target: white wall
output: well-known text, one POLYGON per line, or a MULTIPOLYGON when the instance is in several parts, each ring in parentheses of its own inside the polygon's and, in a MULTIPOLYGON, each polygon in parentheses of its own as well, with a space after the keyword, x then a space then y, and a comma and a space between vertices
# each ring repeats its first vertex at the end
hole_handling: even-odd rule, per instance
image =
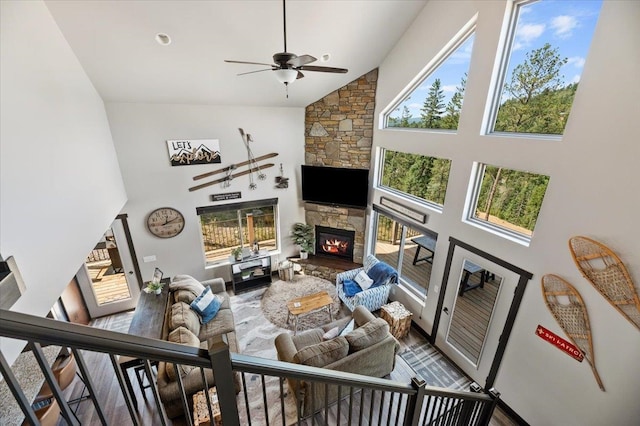
MULTIPOLYGON (((0 118, 0 251, 3 257, 14 256, 28 289, 12 309, 37 315, 46 315, 83 262, 87 255, 124 205, 126 197, 103 103, 43 3, 38 1, 21 2, 1 2, 0 118)), ((11 363, 23 345, 3 339, 1 346, 4 354, 11 363)))
MULTIPOLYGON (((544 141, 525 138, 481 136, 480 131, 506 5, 506 1, 431 1, 380 67, 376 105, 378 115, 429 60, 474 14, 479 13, 477 30, 458 135, 441 135, 425 132, 375 130, 374 146, 452 159, 452 168, 443 213, 430 212, 429 227, 439 233, 438 243, 431 282, 441 283, 449 236, 455 237, 533 273, 534 277, 529 283, 495 384, 505 402, 532 425, 569 424, 598 425, 636 425, 640 416, 638 370, 637 360, 640 356, 640 333, 608 304, 576 270, 566 243, 574 235, 590 236, 609 245, 621 256, 638 288, 640 284, 640 234, 636 228, 640 171, 637 162, 640 157, 638 108, 640 64, 639 43, 640 2, 605 1, 562 142, 544 141), (525 247, 460 222, 473 161, 477 161, 549 175, 551 179, 530 247, 525 247), (600 391, 586 361, 579 363, 533 334, 538 323, 560 335, 564 334, 545 306, 540 289, 540 278, 547 273, 556 273, 573 283, 582 295, 590 315, 596 364, 607 391, 600 391)), ((434 291, 428 299, 426 312, 433 314, 437 297, 434 291)), ((432 316, 420 320, 428 331, 432 325, 432 316)), ((382 192, 376 191, 373 199, 378 200, 382 192)))
POLYGON ((154 267, 159 267, 165 275, 188 274, 200 279, 221 276, 229 281, 228 265, 205 271, 205 265, 197 207, 278 197, 283 251, 279 258, 294 254, 295 250, 288 237, 293 222, 305 220, 298 187, 300 166, 304 160, 304 108, 272 108, 189 105, 169 105, 109 103, 107 109, 118 157, 129 200, 122 212, 129 214, 129 223, 143 277, 150 280, 154 267), (280 155, 260 163, 275 163, 274 167, 265 170, 267 181, 256 181, 258 188, 249 191, 249 176, 244 176, 234 180, 227 189, 217 185, 191 192, 187 189, 208 180, 193 182, 193 176, 246 160, 247 154, 238 127, 253 136, 252 151, 257 156, 275 151, 280 155), (209 165, 170 166, 166 141, 175 139, 219 139, 222 163, 209 165), (168 239, 158 238, 149 233, 145 226, 146 218, 152 210, 166 206, 175 207, 185 216, 186 226, 180 235, 168 239), (211 194, 241 191, 241 199, 222 202, 210 202, 211 194), (285 177, 290 177, 289 189, 275 189, 274 178, 280 175, 279 166, 282 162, 285 177), (143 257, 153 255, 158 259, 154 262, 144 263, 143 257))

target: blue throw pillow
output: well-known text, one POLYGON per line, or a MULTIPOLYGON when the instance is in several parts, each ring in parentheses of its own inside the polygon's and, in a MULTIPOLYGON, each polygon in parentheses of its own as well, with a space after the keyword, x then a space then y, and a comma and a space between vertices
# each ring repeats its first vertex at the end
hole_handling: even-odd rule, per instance
POLYGON ((347 297, 352 297, 358 293, 362 291, 362 288, 353 280, 348 279, 343 282, 343 288, 344 292, 347 297))
POLYGON ((216 316, 222 304, 222 299, 212 293, 210 287, 206 287, 204 291, 190 304, 191 309, 192 309, 199 314, 201 323, 206 324, 216 316))

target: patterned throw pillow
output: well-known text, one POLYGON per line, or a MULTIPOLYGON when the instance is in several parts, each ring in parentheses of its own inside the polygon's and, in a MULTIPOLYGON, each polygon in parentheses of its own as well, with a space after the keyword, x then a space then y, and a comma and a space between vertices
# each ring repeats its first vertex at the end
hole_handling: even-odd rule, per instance
POLYGON ((200 317, 200 321, 203 325, 206 324, 214 318, 222 305, 223 299, 212 293, 210 288, 206 287, 204 291, 191 303, 191 307, 200 317))

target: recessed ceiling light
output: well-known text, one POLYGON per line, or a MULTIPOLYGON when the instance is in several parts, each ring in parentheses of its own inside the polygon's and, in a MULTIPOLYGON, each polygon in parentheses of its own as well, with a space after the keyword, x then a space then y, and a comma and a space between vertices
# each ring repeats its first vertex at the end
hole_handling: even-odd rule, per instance
POLYGON ((330 58, 330 54, 323 54, 321 57, 321 62, 327 62, 330 58))
POLYGON ((155 40, 161 45, 168 45, 171 43, 171 39, 168 34, 162 33, 158 33, 157 35, 156 33, 155 40))

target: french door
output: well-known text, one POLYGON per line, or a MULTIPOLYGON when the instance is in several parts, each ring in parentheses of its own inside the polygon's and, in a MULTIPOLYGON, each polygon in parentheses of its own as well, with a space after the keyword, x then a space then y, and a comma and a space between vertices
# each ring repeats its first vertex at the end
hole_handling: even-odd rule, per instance
POLYGON ((445 290, 440 300, 435 345, 472 379, 487 389, 493 385, 526 284, 531 277, 531 274, 479 250, 474 249, 452 238, 443 285, 445 290))
POLYGON ((94 318, 134 309, 137 303, 140 293, 140 273, 134 255, 131 251, 132 247, 126 227, 126 216, 120 215, 112 224, 88 256, 86 261, 79 270, 76 276, 91 317, 94 318))

